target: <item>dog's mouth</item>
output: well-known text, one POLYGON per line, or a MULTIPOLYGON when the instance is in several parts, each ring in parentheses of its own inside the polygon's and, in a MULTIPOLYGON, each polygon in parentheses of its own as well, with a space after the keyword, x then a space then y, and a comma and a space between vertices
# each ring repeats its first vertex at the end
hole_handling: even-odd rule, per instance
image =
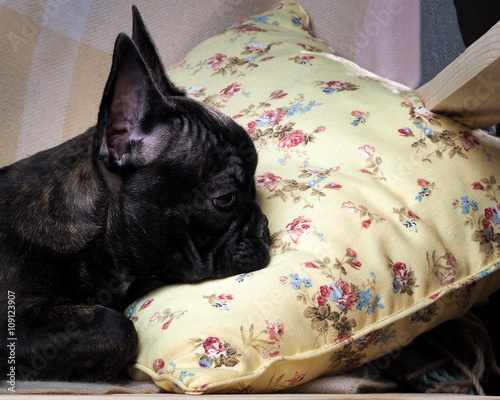
POLYGON ((222 235, 211 241, 201 240, 201 245, 198 237, 199 233, 186 231, 179 243, 179 249, 181 258, 180 281, 192 283, 207 279, 220 278, 254 271, 265 267, 270 259, 269 249, 271 244, 271 239, 267 219, 255 204, 256 209, 251 215, 249 220, 245 222, 237 218, 229 226, 222 235))

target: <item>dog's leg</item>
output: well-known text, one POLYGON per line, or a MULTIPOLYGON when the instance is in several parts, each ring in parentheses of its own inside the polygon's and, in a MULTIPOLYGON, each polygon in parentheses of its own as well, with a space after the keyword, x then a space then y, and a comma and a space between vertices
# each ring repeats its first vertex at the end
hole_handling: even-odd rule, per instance
POLYGON ((41 380, 45 379, 58 380, 109 381, 118 380, 124 372, 125 367, 133 361, 137 346, 137 335, 131 321, 117 311, 100 306, 63 305, 52 307, 44 307, 26 312, 16 318, 17 332, 19 332, 16 343, 16 367, 18 379, 41 380))

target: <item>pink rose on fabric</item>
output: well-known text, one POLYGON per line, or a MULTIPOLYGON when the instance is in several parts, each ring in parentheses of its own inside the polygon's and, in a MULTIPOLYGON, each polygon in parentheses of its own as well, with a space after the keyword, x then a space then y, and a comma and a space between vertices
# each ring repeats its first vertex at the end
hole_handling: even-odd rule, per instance
POLYGON ((268 332, 270 340, 279 341, 280 341, 284 334, 284 326, 282 322, 278 321, 269 321, 265 321, 266 328, 268 332))
POLYGON ((411 218, 416 219, 420 219, 416 214, 411 211, 408 211, 408 216, 411 218))
POLYGON ((424 179, 418 179, 417 182, 418 185, 422 187, 428 187, 430 183, 428 183, 430 182, 424 179))
POLYGON ((446 257, 446 265, 451 266, 449 267, 456 268, 457 266, 457 261, 453 254, 447 249, 445 249, 446 257))
POLYGON ((484 186, 479 182, 476 182, 472 184, 474 190, 484 190, 484 186))
POLYGON ((411 129, 406 127, 398 130, 398 131, 400 134, 400 136, 406 137, 413 136, 413 133, 411 129))
POLYGON ((361 268, 362 264, 360 261, 355 258, 351 258, 348 263, 355 269, 358 270, 361 268))
POLYGON ((327 81, 327 86, 328 86, 333 89, 340 89, 346 86, 346 83, 339 81, 329 81, 328 83, 327 81))
POLYGON ((271 93, 271 98, 278 99, 284 98, 289 93, 285 93, 284 90, 276 90, 271 93))
POLYGON ((264 352, 262 354, 263 359, 267 359, 277 357, 280 353, 280 345, 277 343, 269 343, 267 349, 262 351, 264 352))
POLYGON ((315 167, 308 167, 306 170, 311 176, 323 173, 326 173, 327 171, 326 169, 315 167))
POLYGON ((353 250, 350 248, 349 248, 346 250, 346 254, 350 257, 355 258, 357 257, 357 253, 353 250))
POLYGON ((351 310, 355 307, 356 303, 356 295, 352 287, 347 281, 340 280, 330 284, 331 291, 330 295, 330 299, 343 311, 347 310, 351 310))
POLYGON ((331 189, 339 190, 343 187, 341 185, 333 182, 326 185, 331 189))
POLYGON ((286 135, 285 136, 278 144, 278 147, 283 148, 289 148, 297 146, 303 142, 304 140, 304 135, 302 131, 298 130, 286 135))
POLYGON ((350 213, 354 213, 356 209, 355 204, 350 201, 347 201, 342 203, 341 208, 342 209, 350 213))
POLYGON ((329 286, 325 285, 322 285, 320 288, 320 292, 322 297, 327 298, 331 295, 330 294, 331 290, 329 286))
POLYGON ((480 141, 472 132, 468 131, 461 131, 460 130, 459 135, 461 137, 462 141, 463 148, 467 151, 474 150, 478 150, 482 148, 481 142, 480 141))
POLYGON ((277 176, 272 173, 268 172, 266 172, 266 173, 257 177, 257 186, 261 187, 262 188, 266 188, 271 192, 275 190, 278 184, 282 179, 281 177, 277 176))
POLYGON ((429 120, 434 118, 435 114, 423 107, 418 107, 414 109, 414 111, 417 117, 419 117, 429 120))
POLYGON ((315 264, 312 262, 306 262, 305 265, 306 268, 313 268, 313 269, 317 268, 316 264, 315 264))
POLYGON ((362 117, 364 113, 363 112, 358 110, 355 110, 351 112, 351 115, 357 118, 362 117))
POLYGON ((241 84, 236 82, 235 82, 230 85, 224 89, 220 91, 221 97, 222 97, 222 101, 226 102, 232 98, 240 94, 242 90, 241 88, 241 84))
POLYGON ((208 69, 212 69, 216 71, 220 68, 220 64, 227 58, 227 56, 220 53, 216 53, 215 55, 207 60, 207 67, 208 69))
POLYGON ((154 299, 154 298, 152 299, 146 300, 141 306, 139 310, 140 312, 143 309, 148 307, 153 303, 154 299))
POLYGON ((203 345, 205 352, 206 355, 212 359, 217 358, 218 358, 222 355, 226 355, 227 350, 224 346, 224 342, 221 341, 217 338, 213 337, 209 337, 204 341, 203 345))
POLYGON ((239 33, 255 31, 260 31, 260 28, 256 26, 245 26, 243 27, 242 27, 235 29, 235 33, 239 33))
POLYGON ((263 113, 254 121, 249 122, 247 125, 248 126, 247 130, 250 134, 254 133, 257 127, 269 126, 273 126, 280 122, 284 118, 284 114, 277 110, 271 110, 263 113))
POLYGON ((286 228, 293 242, 297 243, 300 237, 301 236, 305 236, 309 234, 312 230, 312 226, 310 224, 311 220, 307 219, 302 216, 295 218, 293 222, 289 223, 286 228))
POLYGON ((394 274, 396 279, 399 283, 403 283, 407 282, 409 278, 409 274, 407 266, 403 263, 401 262, 397 262, 393 267, 394 274))
POLYGON ((229 294, 222 294, 217 297, 221 300, 233 300, 233 295, 229 294))
POLYGON ((170 320, 168 321, 162 325, 162 331, 165 330, 167 330, 169 327, 172 321, 173 320, 170 320))
POLYGON ((204 86, 191 86, 186 92, 187 95, 191 96, 195 96, 202 92, 204 90, 204 86))
POLYGON ((165 364, 163 360, 160 358, 156 359, 155 359, 153 363, 153 368, 156 373, 161 374, 162 372, 162 370, 165 364))
POLYGON ((494 212, 493 212, 492 208, 488 208, 486 209, 485 210, 485 219, 488 219, 486 220, 490 221, 492 220, 494 216, 494 212))
POLYGON ((251 43, 249 46, 249 48, 252 52, 257 53, 266 50, 268 46, 264 43, 251 43))
POLYGON ((364 220, 366 221, 362 221, 362 228, 368 229, 369 228, 371 224, 371 220, 364 220))
POLYGON ((441 286, 447 286, 454 283, 456 278, 455 277, 455 272, 453 268, 450 268, 445 270, 443 275, 441 278, 440 282, 441 286))
POLYGON ((256 129, 257 123, 254 121, 252 121, 247 124, 247 130, 249 134, 253 134, 255 131, 255 127, 256 129))
POLYGON ((148 323, 148 327, 149 326, 156 324, 159 320, 159 312, 155 312, 150 318, 148 323))
POLYGON ((304 379, 306 375, 305 373, 295 372, 295 374, 291 381, 290 380, 289 386, 294 386, 296 385, 304 379))
POLYGON ((360 146, 358 149, 364 159, 367 159, 374 154, 375 150, 375 148, 371 146, 367 145, 363 145, 365 146, 360 146))

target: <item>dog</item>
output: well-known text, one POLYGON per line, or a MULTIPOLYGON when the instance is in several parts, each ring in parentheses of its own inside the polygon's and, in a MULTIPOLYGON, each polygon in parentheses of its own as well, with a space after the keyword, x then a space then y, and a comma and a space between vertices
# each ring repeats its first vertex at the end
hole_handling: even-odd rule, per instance
POLYGON ((270 240, 268 221, 255 201, 256 193, 254 178, 257 161, 256 150, 246 131, 227 116, 185 95, 168 78, 154 44, 137 9, 133 7, 133 38, 122 33, 116 38, 111 69, 99 108, 97 124, 82 134, 60 145, 0 169, 0 314, 0 369, 2 377, 15 375, 18 379, 47 380, 115 381, 125 376, 124 372, 133 361, 137 350, 137 335, 132 323, 121 312, 133 299, 130 295, 137 283, 152 276, 165 283, 192 282, 229 276, 262 268, 268 264, 270 240))

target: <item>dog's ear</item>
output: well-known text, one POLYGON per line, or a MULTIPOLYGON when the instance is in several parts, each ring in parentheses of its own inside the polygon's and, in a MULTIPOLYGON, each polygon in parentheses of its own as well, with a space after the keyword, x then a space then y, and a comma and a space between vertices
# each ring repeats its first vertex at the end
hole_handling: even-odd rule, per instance
POLYGON ((185 94, 174 86, 166 75, 164 67, 158 54, 157 48, 147 30, 140 13, 136 6, 132 6, 133 22, 133 30, 132 39, 139 50, 154 81, 161 93, 165 96, 181 96, 185 94))
POLYGON ((120 34, 115 43, 111 71, 106 84, 99 111, 97 134, 94 141, 95 151, 108 167, 140 166, 149 162, 157 155, 158 141, 147 122, 147 115, 152 116, 161 106, 162 112, 174 112, 175 108, 159 91, 142 57, 133 41, 126 34, 120 34))

